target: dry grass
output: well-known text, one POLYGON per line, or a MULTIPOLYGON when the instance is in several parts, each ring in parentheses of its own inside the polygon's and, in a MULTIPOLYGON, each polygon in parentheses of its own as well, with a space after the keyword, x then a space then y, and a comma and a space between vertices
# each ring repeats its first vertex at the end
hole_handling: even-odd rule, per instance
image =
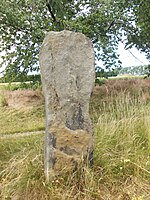
MULTIPOLYGON (((43 200, 48 199, 54 200, 58 199, 63 200, 67 199, 70 200, 82 200, 80 199, 89 200, 123 200, 127 199, 136 200, 149 200, 150 195, 149 190, 149 183, 147 178, 140 176, 143 174, 143 170, 141 170, 141 165, 136 166, 133 164, 133 166, 127 165, 132 163, 128 163, 128 160, 124 160, 122 163, 124 166, 123 170, 118 164, 118 160, 116 156, 112 154, 111 159, 106 158, 109 155, 101 155, 101 150, 96 149, 96 154, 99 153, 99 159, 95 158, 95 163, 92 169, 82 167, 75 171, 60 177, 58 176, 52 179, 48 185, 45 181, 43 169, 43 141, 42 136, 33 136, 26 139, 24 139, 12 141, 6 140, 3 146, 6 153, 3 158, 5 161, 2 162, 0 177, 1 177, 1 184, 0 184, 2 200, 13 198, 19 199, 32 200, 43 200), (140 171, 141 175, 138 172, 129 174, 127 174, 131 168, 136 168, 140 171), (114 166, 114 162, 119 171, 118 172, 113 170, 114 166), (102 165, 99 161, 101 160, 103 162, 107 162, 102 165), (126 173, 122 176, 121 170, 126 173), (11 155, 9 155, 11 151, 11 155)), ((105 144, 103 147, 105 151, 109 151, 109 146, 105 144)), ((145 171, 146 168, 142 167, 145 171)))
POLYGON ((0 134, 8 134, 20 132, 24 132, 38 130, 44 130, 45 126, 45 110, 43 97, 41 92, 39 91, 24 90, 10 91, 1 90, 0 93, 0 123, 1 127, 0 130, 0 134))
POLYGON ((90 109, 91 115, 94 119, 94 122, 97 121, 98 116, 103 114, 109 113, 113 113, 114 115, 118 114, 118 110, 119 111, 119 115, 118 117, 124 113, 121 112, 125 112, 125 114, 129 116, 133 116, 134 114, 134 108, 138 109, 142 106, 149 105, 150 101, 150 79, 132 79, 130 80, 111 80, 107 81, 105 85, 95 87, 91 100, 91 104, 90 109))
POLYGON ((29 90, 23 90, 7 91, 3 91, 4 94, 6 99, 7 99, 8 104, 9 108, 21 109, 22 108, 30 109, 31 108, 32 110, 33 106, 38 106, 42 104, 43 102, 44 104, 44 98, 41 91, 40 90, 36 90, 36 91, 31 90, 27 89, 29 90))
POLYGON ((95 132, 95 143, 94 164, 92 168, 81 166, 77 171, 73 171, 68 174, 57 176, 48 183, 45 182, 43 167, 43 135, 33 136, 26 138, 17 138, 13 140, 7 139, 0 142, 1 162, 0 185, 2 200, 12 199, 23 200, 150 200, 150 122, 150 100, 149 102, 150 88, 149 81, 136 82, 131 80, 130 82, 110 82, 98 88, 93 94, 91 108, 91 116, 93 117, 95 132))

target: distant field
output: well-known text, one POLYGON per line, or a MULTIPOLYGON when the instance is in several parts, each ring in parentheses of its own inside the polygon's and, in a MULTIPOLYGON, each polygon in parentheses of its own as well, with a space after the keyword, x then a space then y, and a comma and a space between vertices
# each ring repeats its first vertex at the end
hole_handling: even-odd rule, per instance
MULTIPOLYGON (((18 85, 22 83, 20 82, 13 82, 9 83, 0 83, 1 86, 5 85, 3 86, 12 85, 18 85)), ((23 83, 28 83, 26 84, 33 82, 31 81, 27 81, 23 83)))
POLYGON ((139 76, 135 75, 120 75, 116 76, 107 78, 111 80, 112 79, 136 79, 143 78, 146 76, 142 75, 139 76))

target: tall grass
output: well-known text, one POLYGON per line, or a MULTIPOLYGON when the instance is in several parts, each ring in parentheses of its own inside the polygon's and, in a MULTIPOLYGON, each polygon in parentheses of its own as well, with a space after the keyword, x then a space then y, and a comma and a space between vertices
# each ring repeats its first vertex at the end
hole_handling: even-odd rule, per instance
POLYGON ((107 174, 111 177, 112 182, 112 177, 125 178, 128 176, 139 176, 147 178, 150 177, 150 163, 149 159, 150 147, 150 107, 145 105, 141 105, 141 109, 139 111, 139 107, 136 108, 135 104, 131 105, 128 101, 123 103, 118 109, 114 109, 114 106, 109 108, 111 112, 103 114, 98 117, 98 121, 95 127, 95 134, 96 142, 95 157, 96 163, 106 170, 107 174))
POLYGON ((122 82, 118 85, 112 85, 117 83, 108 82, 111 85, 104 85, 94 91, 91 103, 91 115, 94 123, 95 137, 95 141, 94 164, 92 168, 84 166, 79 167, 77 171, 73 171, 67 174, 55 177, 48 183, 45 182, 43 167, 43 136, 32 136, 28 138, 17 139, 12 142, 8 139, 0 142, 2 148, 0 149, 3 153, 1 158, 1 171, 0 176, 1 182, 0 186, 2 193, 2 200, 13 198, 19 199, 32 200, 97 200, 150 200, 150 117, 149 86, 143 88, 143 84, 149 84, 140 82, 141 86, 137 88, 133 89, 138 82, 129 82, 128 87, 124 88, 124 84, 128 84, 122 82))

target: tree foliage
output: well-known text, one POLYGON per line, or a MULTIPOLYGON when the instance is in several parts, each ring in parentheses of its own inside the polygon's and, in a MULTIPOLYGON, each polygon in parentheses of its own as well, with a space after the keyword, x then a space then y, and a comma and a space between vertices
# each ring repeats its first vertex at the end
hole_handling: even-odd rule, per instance
POLYGON ((149 73, 149 67, 150 65, 142 65, 138 66, 133 66, 121 68, 118 73, 120 75, 128 75, 126 74, 135 75, 148 75, 149 73))
POLYGON ((141 51, 145 52, 148 58, 150 59, 150 34, 149 32, 150 4, 149 0, 136 0, 134 1, 122 0, 50 0, 1 0, 0 9, 0 19, 1 51, 5 51, 5 55, 3 58, 3 63, 0 65, 6 65, 5 74, 10 77, 13 77, 21 73, 26 74, 30 71, 39 71, 38 56, 40 46, 44 38, 46 32, 51 31, 71 30, 81 32, 90 37, 93 42, 95 48, 97 48, 96 56, 98 60, 102 60, 107 68, 113 67, 121 65, 117 51, 119 41, 123 41, 128 49, 135 46, 141 51))

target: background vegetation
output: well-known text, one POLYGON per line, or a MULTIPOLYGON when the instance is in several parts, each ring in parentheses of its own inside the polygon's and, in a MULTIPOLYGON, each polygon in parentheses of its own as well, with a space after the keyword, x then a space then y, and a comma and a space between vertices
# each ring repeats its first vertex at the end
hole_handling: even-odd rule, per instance
POLYGON ((111 68, 120 67, 121 65, 117 51, 119 42, 123 42, 127 50, 134 46, 142 52, 144 52, 148 59, 150 59, 150 25, 149 21, 150 15, 150 4, 149 0, 138 0, 134 1, 122 0, 49 0, 1 0, 0 9, 0 28, 1 42, 0 49, 3 53, 1 66, 5 67, 4 73, 12 82, 19 74, 23 77, 25 76, 30 72, 39 71, 39 67, 38 56, 40 47, 46 32, 51 31, 72 30, 70 31, 81 32, 91 39, 96 50, 96 60, 102 60, 106 68, 110 69, 111 68))

